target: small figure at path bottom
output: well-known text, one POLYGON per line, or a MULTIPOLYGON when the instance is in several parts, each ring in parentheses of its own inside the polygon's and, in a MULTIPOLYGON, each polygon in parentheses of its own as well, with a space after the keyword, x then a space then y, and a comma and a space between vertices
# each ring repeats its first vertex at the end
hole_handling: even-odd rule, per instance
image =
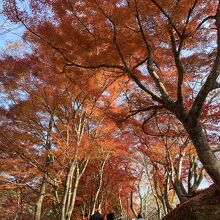
POLYGON ((92 216, 91 214, 90 220, 104 220, 104 218, 102 214, 101 215, 99 211, 97 208, 95 212, 92 216))

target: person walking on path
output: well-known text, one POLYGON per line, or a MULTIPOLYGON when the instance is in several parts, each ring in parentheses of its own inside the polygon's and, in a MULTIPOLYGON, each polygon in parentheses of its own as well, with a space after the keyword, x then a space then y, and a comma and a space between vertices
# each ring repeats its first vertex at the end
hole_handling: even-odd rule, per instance
POLYGON ((137 220, 144 220, 141 214, 139 213, 137 217, 137 220))
POLYGON ((87 213, 85 213, 84 217, 83 215, 83 220, 89 220, 89 217, 87 213))
POLYGON ((104 219, 103 215, 99 213, 99 209, 98 211, 97 209, 93 215, 92 214, 90 220, 104 220, 104 219))
POLYGON ((111 210, 107 216, 107 220, 114 220, 114 214, 111 210))

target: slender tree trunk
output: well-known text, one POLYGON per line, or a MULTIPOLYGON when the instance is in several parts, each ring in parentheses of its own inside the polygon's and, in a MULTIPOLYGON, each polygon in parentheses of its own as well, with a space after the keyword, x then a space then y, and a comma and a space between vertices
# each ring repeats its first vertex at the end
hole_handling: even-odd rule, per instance
POLYGON ((33 219, 37 220, 40 220, 41 218, 41 214, 43 201, 45 196, 46 190, 46 180, 45 175, 42 180, 40 192, 40 195, 36 203, 35 214, 35 218, 33 219))
POLYGON ((101 165, 99 172, 99 185, 95 195, 93 206, 92 211, 92 215, 95 211, 96 205, 98 197, 100 193, 102 187, 103 179, 104 167, 107 160, 109 156, 109 152, 105 157, 105 158, 101 165))
POLYGON ((154 195, 154 196, 156 203, 157 207, 157 211, 158 219, 160 220, 162 215, 161 216, 161 212, 160 205, 158 199, 156 195, 154 195))
POLYGON ((123 216, 123 206, 121 198, 120 191, 119 192, 118 197, 119 201, 120 211, 120 216, 123 216))
POLYGON ((65 190, 64 195, 62 202, 61 215, 61 220, 66 220, 66 210, 68 207, 67 201, 68 199, 69 194, 70 196, 72 184, 72 180, 75 168, 76 168, 76 165, 75 160, 74 160, 71 165, 67 175, 65 186, 65 190))
POLYGON ((50 117, 49 124, 48 123, 47 137, 45 145, 45 149, 47 154, 46 161, 46 172, 45 172, 43 177, 42 180, 40 192, 40 195, 36 203, 35 216, 35 220, 40 220, 41 218, 42 207, 44 198, 45 198, 46 190, 46 186, 48 175, 47 171, 49 166, 51 166, 53 163, 53 157, 51 153, 51 134, 53 126, 53 122, 54 112, 53 112, 50 117))
POLYGON ((205 171, 205 170, 203 167, 202 170, 201 170, 199 175, 197 179, 195 179, 194 183, 190 191, 192 192, 190 193, 192 193, 196 192, 202 181, 204 177, 205 171))
POLYGON ((67 175, 65 189, 65 191, 62 203, 61 214, 61 220, 70 220, 72 215, 73 209, 74 209, 77 192, 78 188, 79 182, 87 166, 89 160, 89 156, 84 162, 82 166, 81 171, 78 162, 74 160, 71 165, 67 175), (74 172, 76 169, 75 180, 74 184, 73 185, 73 180, 74 172))
POLYGON ((135 217, 139 216, 138 215, 138 214, 135 209, 133 203, 133 193, 131 190, 130 197, 130 207, 135 217))
POLYGON ((21 215, 22 217, 22 208, 20 207, 21 205, 21 189, 19 188, 18 187, 16 191, 17 197, 17 206, 18 208, 16 212, 16 216, 15 216, 14 220, 16 220, 20 218, 21 215))
POLYGON ((184 192, 182 186, 181 188, 182 180, 175 180, 175 182, 173 184, 174 189, 178 198, 180 202, 181 203, 187 200, 185 196, 186 194, 184 192))
POLYGON ((80 178, 78 177, 75 182, 73 192, 71 192, 71 202, 69 208, 69 210, 67 212, 67 218, 65 219, 70 220, 71 218, 72 214, 75 204, 76 196, 78 187, 79 181, 80 178))
POLYGON ((169 174, 167 174, 166 181, 166 183, 164 191, 164 196, 163 196, 165 201, 166 207, 168 214, 172 209, 172 208, 169 201, 169 195, 168 195, 170 183, 169 180, 169 174))
POLYGON ((153 184, 152 184, 150 175, 148 170, 147 163, 145 160, 145 168, 147 176, 149 180, 150 187, 156 203, 157 207, 157 215, 159 220, 160 220, 162 215, 161 216, 161 212, 159 200, 156 194, 155 195, 153 184))
POLYGON ((160 199, 163 209, 163 210, 164 213, 162 214, 167 215, 168 212, 167 211, 166 203, 164 197, 164 195, 163 195, 158 198, 160 199))

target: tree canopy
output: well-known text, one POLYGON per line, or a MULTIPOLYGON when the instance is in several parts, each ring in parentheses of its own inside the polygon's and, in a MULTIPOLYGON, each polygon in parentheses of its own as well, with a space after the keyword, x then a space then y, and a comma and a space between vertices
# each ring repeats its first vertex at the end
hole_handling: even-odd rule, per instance
MULTIPOLYGON (((204 172, 207 171, 206 179, 211 179, 220 191, 220 163, 218 159, 219 141, 219 123, 220 111, 219 107, 220 35, 220 2, 216 0, 167 0, 111 0, 3 0, 3 15, 13 23, 21 25, 25 28, 22 38, 23 45, 16 48, 13 54, 2 51, 0 70, 0 84, 3 96, 7 98, 7 102, 1 104, 0 142, 4 166, 0 172, 4 186, 13 183, 17 194, 21 196, 23 191, 18 192, 21 184, 26 186, 24 193, 32 188, 36 191, 25 197, 26 202, 30 195, 35 203, 34 219, 40 219, 44 210, 58 219, 69 220, 76 217, 80 211, 93 213, 98 206, 106 212, 109 207, 118 207, 118 215, 128 215, 128 208, 137 216, 135 209, 144 210, 144 202, 140 186, 145 178, 159 211, 163 206, 163 215, 173 210, 171 199, 176 195, 179 201, 183 202, 197 191, 204 177, 204 172), (20 167, 10 165, 12 157, 27 168, 25 178, 20 167), (128 196, 131 190, 139 194, 139 208, 135 207, 132 196, 128 196), (46 203, 45 197, 49 198, 46 203)), ((21 209, 28 215, 27 205, 21 209)), ((15 215, 22 216, 18 210, 15 215)), ((17 201, 19 207, 23 203, 17 201)))

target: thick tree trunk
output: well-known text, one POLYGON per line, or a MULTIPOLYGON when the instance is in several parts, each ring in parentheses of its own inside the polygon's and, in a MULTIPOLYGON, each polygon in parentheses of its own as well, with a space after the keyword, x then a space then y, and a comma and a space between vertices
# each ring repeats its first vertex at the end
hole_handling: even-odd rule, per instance
POLYGON ((216 185, 219 191, 220 189, 220 163, 216 157, 212 149, 211 149, 206 137, 201 125, 198 121, 197 123, 194 127, 192 126, 187 126, 186 128, 195 147, 197 151, 198 156, 203 165, 205 169, 212 179, 216 185))

